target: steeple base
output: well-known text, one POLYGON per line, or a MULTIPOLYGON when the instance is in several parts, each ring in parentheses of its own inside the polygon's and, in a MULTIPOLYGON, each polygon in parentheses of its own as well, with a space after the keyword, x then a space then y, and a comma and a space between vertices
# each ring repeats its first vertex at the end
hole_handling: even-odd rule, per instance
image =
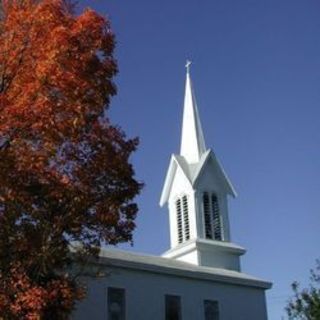
POLYGON ((176 247, 165 252, 162 256, 168 258, 174 259, 190 263, 195 265, 202 266, 217 268, 229 269, 230 270, 241 271, 240 262, 240 256, 244 254, 246 250, 241 247, 229 242, 201 239, 192 239, 176 247))

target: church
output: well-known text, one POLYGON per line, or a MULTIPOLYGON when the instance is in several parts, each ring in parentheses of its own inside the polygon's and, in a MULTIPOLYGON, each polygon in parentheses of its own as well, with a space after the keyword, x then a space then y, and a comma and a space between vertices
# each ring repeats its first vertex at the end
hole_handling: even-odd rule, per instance
POLYGON ((91 268, 100 268, 104 277, 87 277, 87 298, 78 305, 71 319, 78 320, 249 320, 267 320, 267 314, 265 292, 273 284, 242 272, 240 258, 245 252, 244 248, 231 242, 231 234, 228 211, 228 197, 236 197, 236 192, 214 152, 206 146, 190 75, 190 61, 187 65, 180 154, 172 154, 160 199, 160 206, 168 205, 170 232, 170 249, 159 256, 146 255, 112 249, 102 249, 98 263, 91 268))

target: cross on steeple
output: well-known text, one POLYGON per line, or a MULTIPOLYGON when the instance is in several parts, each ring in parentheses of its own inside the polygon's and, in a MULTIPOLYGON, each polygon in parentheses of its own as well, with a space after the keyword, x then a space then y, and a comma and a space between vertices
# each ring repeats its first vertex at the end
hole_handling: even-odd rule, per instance
POLYGON ((185 68, 186 67, 188 75, 190 71, 190 66, 192 63, 192 61, 188 60, 186 62, 185 68))

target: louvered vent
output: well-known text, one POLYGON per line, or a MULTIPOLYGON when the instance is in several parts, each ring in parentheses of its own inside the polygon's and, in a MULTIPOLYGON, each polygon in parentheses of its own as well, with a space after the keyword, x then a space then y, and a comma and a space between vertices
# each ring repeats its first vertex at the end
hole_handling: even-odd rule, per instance
POLYGON ((218 200, 216 196, 217 195, 212 194, 211 199, 212 212, 213 224, 214 239, 217 240, 222 240, 222 235, 221 222, 219 210, 218 200))
POLYGON ((183 237, 182 220, 182 212, 181 203, 181 199, 178 199, 176 202, 177 221, 178 237, 178 243, 182 243, 183 241, 183 237))
POLYGON ((189 240, 190 238, 190 232, 189 219, 188 202, 187 196, 186 195, 182 197, 183 210, 184 226, 184 232, 185 240, 189 240))
POLYGON ((209 239, 212 239, 212 226, 210 208, 209 196, 207 192, 206 191, 203 195, 203 208, 204 214, 205 232, 205 237, 209 239))
POLYGON ((222 232, 221 219, 219 209, 218 199, 216 195, 208 192, 204 192, 203 195, 203 206, 204 222, 205 226, 204 227, 205 237, 208 239, 222 240, 222 232))

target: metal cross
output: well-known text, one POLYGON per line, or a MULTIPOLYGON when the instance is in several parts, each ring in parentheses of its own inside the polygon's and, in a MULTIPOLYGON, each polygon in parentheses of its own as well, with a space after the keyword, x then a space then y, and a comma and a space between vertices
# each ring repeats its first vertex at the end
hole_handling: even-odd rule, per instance
POLYGON ((186 63, 185 68, 186 66, 187 72, 188 74, 190 70, 190 66, 192 62, 189 60, 187 60, 186 63))

